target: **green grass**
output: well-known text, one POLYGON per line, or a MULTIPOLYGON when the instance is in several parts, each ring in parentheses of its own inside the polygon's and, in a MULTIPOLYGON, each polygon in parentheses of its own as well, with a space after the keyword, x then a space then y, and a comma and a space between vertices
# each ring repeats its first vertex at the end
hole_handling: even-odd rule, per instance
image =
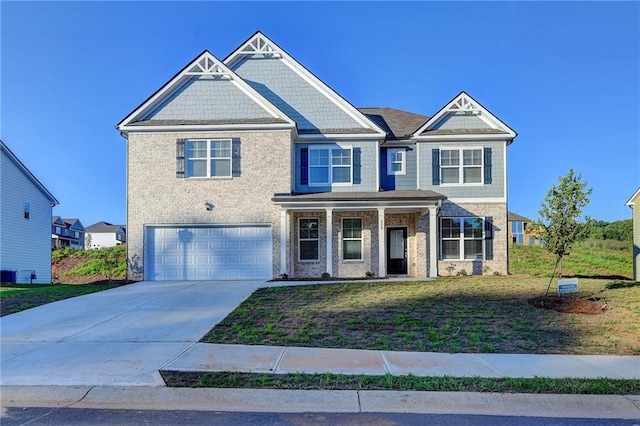
POLYGON ((601 315, 569 314, 533 307, 527 299, 545 294, 548 278, 469 277, 445 277, 425 282, 346 283, 266 288, 259 289, 203 338, 201 342, 212 343, 270 345, 383 350, 482 353, 486 352, 507 353, 610 354, 640 354, 640 283, 615 280, 581 279, 579 296, 593 296, 607 302, 609 310, 601 315))
POLYGON ((575 394, 595 394, 636 395, 640 394, 640 380, 630 380, 601 378, 593 379, 581 379, 569 378, 561 379, 539 378, 526 379, 516 378, 459 378, 448 376, 439 377, 395 376, 390 375, 378 376, 326 374, 265 374, 226 372, 191 372, 161 371, 162 376, 168 386, 177 387, 249 388, 258 389, 272 389, 351 390, 434 391, 485 392, 514 393, 575 394))
POLYGON ((61 284, 38 285, 34 284, 0 284, 0 316, 8 315, 17 312, 60 300, 114 288, 121 284, 81 284, 77 285, 61 284))
MULTIPOLYGON (((576 276, 597 278, 602 277, 612 277, 631 280, 633 268, 632 243, 624 241, 598 240, 585 240, 575 244, 569 255, 563 258, 563 276, 576 276)), ((517 275, 521 274, 539 277, 550 277, 555 263, 555 257, 540 246, 511 245, 509 249, 510 263, 510 273, 517 275)))

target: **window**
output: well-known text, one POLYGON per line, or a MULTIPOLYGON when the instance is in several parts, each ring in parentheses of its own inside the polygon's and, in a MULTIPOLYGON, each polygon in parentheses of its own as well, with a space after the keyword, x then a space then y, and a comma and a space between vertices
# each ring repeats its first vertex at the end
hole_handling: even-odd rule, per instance
POLYGON ((345 218, 342 220, 343 246, 343 260, 362 260, 362 218, 345 218))
POLYGON ((461 260, 474 260, 483 258, 483 232, 484 218, 472 217, 474 218, 442 218, 441 222, 442 240, 442 258, 446 260, 452 259, 461 260))
POLYGON ((524 244, 524 223, 520 221, 513 221, 512 224, 512 242, 516 244, 524 244))
POLYGON ((58 226, 56 226, 55 229, 55 233, 59 235, 63 234, 62 233, 62 228, 58 226))
POLYGON ((404 148, 396 148, 392 149, 387 149, 387 175, 403 175, 407 172, 405 171, 406 157, 406 152, 404 148))
POLYGON ((30 203, 24 203, 24 213, 23 215, 24 219, 29 219, 30 217, 30 203))
POLYGON ((441 180, 442 184, 467 184, 482 183, 483 169, 483 151, 481 148, 473 149, 449 149, 440 151, 440 162, 441 180))
POLYGON ((318 236, 319 220, 316 218, 299 218, 299 260, 304 261, 319 261, 319 241, 318 236))
POLYGON ((186 141, 186 177, 231 177, 232 169, 232 146, 230 138, 222 140, 190 140, 186 141))
POLYGON ((340 148, 317 148, 309 147, 309 185, 326 185, 334 183, 350 184, 352 182, 351 178, 352 174, 352 152, 351 148, 344 149, 340 148))

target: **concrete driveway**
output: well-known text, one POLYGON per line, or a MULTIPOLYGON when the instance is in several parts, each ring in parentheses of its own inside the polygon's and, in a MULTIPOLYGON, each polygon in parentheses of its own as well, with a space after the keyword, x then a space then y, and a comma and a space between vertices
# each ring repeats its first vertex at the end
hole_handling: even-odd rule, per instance
POLYGON ((0 381, 1 385, 122 385, 135 386, 164 385, 157 371, 193 346, 205 334, 259 287, 264 281, 174 281, 170 282, 143 282, 53 303, 0 318, 1 354, 0 381))

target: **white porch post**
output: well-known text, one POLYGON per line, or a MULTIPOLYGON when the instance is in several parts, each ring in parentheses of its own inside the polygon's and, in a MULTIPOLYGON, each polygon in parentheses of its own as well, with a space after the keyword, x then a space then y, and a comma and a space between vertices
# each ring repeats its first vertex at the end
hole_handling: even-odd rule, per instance
POLYGON ((332 268, 333 256, 332 250, 333 246, 332 239, 333 232, 332 227, 332 208, 326 208, 326 246, 326 272, 331 276, 333 276, 332 268))
POLYGON ((429 258, 430 260, 429 277, 434 277, 434 278, 438 276, 438 270, 437 263, 438 259, 437 252, 437 232, 438 228, 437 219, 437 209, 433 207, 429 209, 429 258))
POLYGON ((386 277, 386 243, 385 220, 385 208, 378 208, 378 242, 379 262, 378 277, 386 277))
POLYGON ((287 261, 288 257, 287 252, 287 229, 286 224, 287 220, 287 209, 283 208, 282 207, 280 215, 280 274, 287 274, 287 261))

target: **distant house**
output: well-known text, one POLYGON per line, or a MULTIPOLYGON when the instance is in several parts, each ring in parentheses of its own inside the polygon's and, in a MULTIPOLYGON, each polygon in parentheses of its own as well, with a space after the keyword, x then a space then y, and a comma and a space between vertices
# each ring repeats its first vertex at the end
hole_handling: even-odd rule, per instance
POLYGON ((633 249, 634 281, 640 281, 640 188, 639 188, 628 201, 626 205, 632 208, 633 212, 633 249))
POLYGON ((85 237, 85 248, 89 249, 107 247, 112 247, 126 243, 126 229, 125 225, 116 225, 102 221, 87 227, 85 237))
POLYGON ((51 283, 50 219, 53 206, 60 203, 1 140, 0 184, 0 268, 3 282, 18 282, 51 283), (32 273, 36 276, 32 280, 32 273))
POLYGON ((536 245, 541 244, 540 240, 530 234, 530 225, 531 221, 530 219, 510 211, 508 213, 508 244, 531 245, 536 245))
POLYGON ((84 249, 85 233, 85 229, 79 219, 75 218, 64 219, 59 216, 51 216, 51 227, 52 249, 61 248, 84 249))

